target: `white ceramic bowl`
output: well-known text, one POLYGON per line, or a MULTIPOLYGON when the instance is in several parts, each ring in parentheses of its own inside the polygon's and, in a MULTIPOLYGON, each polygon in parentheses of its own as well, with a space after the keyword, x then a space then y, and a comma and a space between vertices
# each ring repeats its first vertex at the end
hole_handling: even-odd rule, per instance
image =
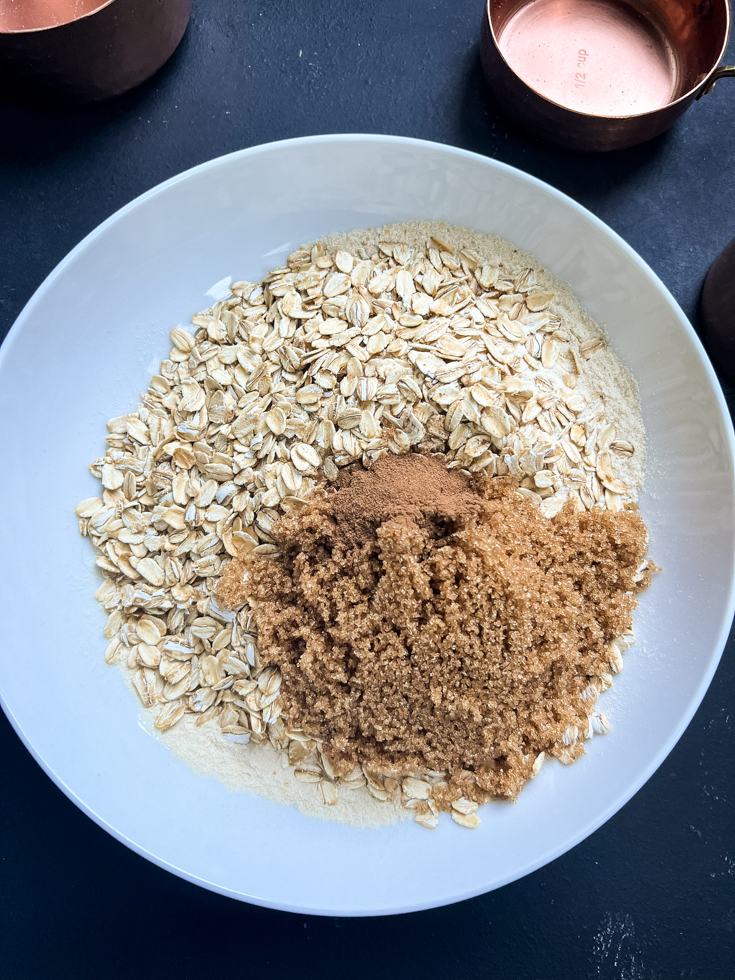
POLYGON ((134 850, 172 872, 220 893, 271 907, 314 913, 352 915, 418 910, 477 895, 523 876, 566 851, 601 825, 636 792, 674 746, 707 689, 724 644, 733 613, 733 437, 721 391, 696 336, 666 288, 632 250, 589 212, 541 182, 490 159, 441 145, 382 136, 327 136, 254 147, 202 165, 155 188, 115 214, 84 240, 44 282, 22 313, 0 352, 0 515, 0 548, 4 569, 0 601, 0 694, 10 720, 33 755, 62 790, 95 821, 134 850), (73 506, 98 489, 85 467, 103 450, 106 419, 129 410, 169 349, 168 330, 213 301, 207 291, 226 276, 257 279, 303 241, 337 230, 429 217, 499 234, 535 254, 543 265, 571 284, 580 301, 608 330, 616 349, 639 381, 650 452, 648 479, 640 507, 651 529, 651 554, 664 570, 644 598, 635 623, 640 642, 626 656, 626 668, 604 702, 614 728, 609 736, 592 740, 587 757, 568 768, 551 762, 515 805, 486 805, 479 830, 466 832, 445 819, 434 833, 407 822, 372 832, 305 818, 294 810, 253 797, 230 795, 213 779, 196 777, 138 724, 138 706, 116 671, 103 664, 103 614, 92 597, 98 581, 89 544, 78 537, 73 506))

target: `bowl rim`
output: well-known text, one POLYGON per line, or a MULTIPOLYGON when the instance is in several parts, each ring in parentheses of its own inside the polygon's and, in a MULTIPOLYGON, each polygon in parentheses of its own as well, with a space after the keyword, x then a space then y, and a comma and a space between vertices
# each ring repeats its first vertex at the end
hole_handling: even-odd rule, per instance
MULTIPOLYGON (((180 182, 233 161, 286 148, 343 142, 376 143, 424 148, 464 158, 505 173, 551 195, 586 219, 616 244, 656 287, 692 344, 710 383, 724 426, 731 471, 735 483, 735 435, 729 410, 715 372, 696 333, 673 296, 657 275, 624 239, 588 209, 549 184, 517 168, 481 154, 437 142, 392 135, 347 133, 299 137, 255 145, 216 157, 176 174, 146 191, 113 213, 90 232, 65 256, 45 278, 22 309, 0 347, 0 375, 21 332, 45 293, 84 250, 119 219, 180 182)), ((288 904, 248 896, 204 879, 159 857, 126 836, 82 800, 36 749, 7 704, 0 687, 0 706, 26 749, 59 789, 84 813, 111 836, 157 866, 205 889, 254 905, 302 914, 355 917, 398 914, 440 907, 484 894, 524 877, 566 853, 597 830, 633 797, 667 758, 690 723, 711 683, 729 635, 735 610, 735 567, 728 586, 729 595, 719 634, 702 681, 691 694, 688 706, 670 738, 637 779, 626 786, 625 791, 569 841, 554 847, 513 874, 508 875, 488 888, 474 888, 438 903, 434 900, 409 904, 405 907, 368 910, 321 909, 288 904)))

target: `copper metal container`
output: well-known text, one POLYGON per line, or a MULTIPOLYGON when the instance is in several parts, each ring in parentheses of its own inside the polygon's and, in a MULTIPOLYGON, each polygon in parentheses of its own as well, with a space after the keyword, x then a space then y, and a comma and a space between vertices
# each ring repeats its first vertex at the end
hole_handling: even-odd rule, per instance
POLYGON ((735 237, 725 248, 711 265, 704 283, 701 295, 701 333, 702 339, 715 367, 730 385, 735 385, 735 237))
POLYGON ((481 52, 485 77, 498 103, 533 134, 549 142, 574 150, 603 151, 625 148, 648 140, 665 131, 694 101, 712 89, 718 78, 735 75, 735 66, 718 66, 727 46, 730 23, 728 0, 486 0, 482 31, 481 52))
POLYGON ((178 46, 190 18, 191 0, 0 0, 0 76, 11 95, 52 104, 68 104, 98 101, 120 94, 141 83, 161 67, 178 46))

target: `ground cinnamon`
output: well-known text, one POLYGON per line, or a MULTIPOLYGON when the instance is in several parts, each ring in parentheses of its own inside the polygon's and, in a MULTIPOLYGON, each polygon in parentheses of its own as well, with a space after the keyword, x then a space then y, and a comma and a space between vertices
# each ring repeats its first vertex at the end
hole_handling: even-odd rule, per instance
POLYGON ((332 523, 325 531, 332 546, 359 546, 376 541, 376 530, 387 521, 429 529, 435 538, 441 527, 459 522, 466 522, 479 513, 483 506, 481 498, 471 487, 467 478, 456 471, 449 471, 438 461, 442 458, 411 454, 407 456, 385 456, 369 471, 360 466, 341 471, 323 513, 331 515, 332 523))
POLYGON ((635 575, 646 555, 647 532, 635 506, 617 514, 597 509, 580 513, 568 506, 550 520, 518 495, 512 478, 470 478, 447 470, 441 458, 411 454, 380 459, 370 472, 359 467, 341 476, 336 488, 273 528, 281 555, 229 562, 219 584, 218 601, 235 609, 248 599, 258 626, 261 663, 278 665, 282 673, 281 701, 288 723, 324 740, 325 750, 343 771, 359 763, 380 772, 410 773, 431 770, 446 772, 446 785, 433 795, 444 806, 461 795, 481 802, 490 796, 516 797, 541 751, 570 760, 583 753, 582 741, 565 744, 565 733, 588 724, 590 679, 609 670, 609 642, 630 628, 636 595, 649 580, 635 575))

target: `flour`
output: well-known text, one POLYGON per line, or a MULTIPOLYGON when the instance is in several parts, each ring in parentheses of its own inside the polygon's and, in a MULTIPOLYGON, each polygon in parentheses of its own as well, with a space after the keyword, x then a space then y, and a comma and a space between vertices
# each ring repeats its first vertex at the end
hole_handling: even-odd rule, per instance
MULTIPOLYGON (((398 803, 377 801, 365 790, 341 790, 338 804, 328 807, 323 805, 314 784, 298 782, 283 753, 279 753, 268 743, 239 744, 222 734, 216 719, 197 727, 195 715, 185 715, 177 725, 165 733, 159 732, 153 727, 158 708, 141 708, 140 719, 145 730, 160 741, 193 772, 202 777, 217 779, 227 792, 257 795, 278 803, 294 806, 306 816, 368 828, 391 824, 400 819, 413 819, 413 814, 398 803)), ((132 681, 134 672, 122 658, 115 663, 131 695, 140 702, 132 681)))

